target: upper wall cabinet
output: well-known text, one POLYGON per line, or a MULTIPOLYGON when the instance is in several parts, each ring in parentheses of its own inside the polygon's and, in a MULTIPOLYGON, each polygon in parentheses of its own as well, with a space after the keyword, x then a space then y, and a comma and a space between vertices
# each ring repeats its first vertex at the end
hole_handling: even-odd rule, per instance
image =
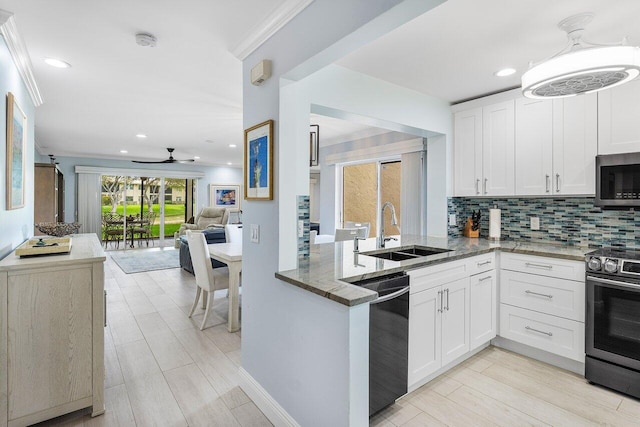
POLYGON ((455 159, 454 174, 455 195, 460 196, 493 196, 513 194, 514 188, 514 101, 510 100, 480 108, 476 108, 455 113, 454 134, 454 155, 455 159))
POLYGON ((640 152, 640 78, 626 84, 606 90, 598 92, 598 154, 612 154, 619 153, 640 152))
POLYGON ((597 147, 597 98, 595 94, 581 96, 552 100, 543 100, 520 98, 516 100, 516 195, 536 196, 555 195, 576 195, 595 194, 595 158, 597 147))

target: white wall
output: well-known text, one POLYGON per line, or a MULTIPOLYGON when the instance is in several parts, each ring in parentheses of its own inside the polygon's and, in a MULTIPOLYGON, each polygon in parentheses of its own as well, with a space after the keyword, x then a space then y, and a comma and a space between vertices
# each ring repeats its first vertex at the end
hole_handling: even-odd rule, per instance
POLYGON ((3 38, 0 35, 0 92, 1 96, 0 107, 0 133, 1 137, 0 162, 0 259, 3 258, 25 240, 33 235, 34 209, 34 135, 35 107, 15 65, 3 38), (14 94, 16 101, 27 116, 27 144, 25 152, 25 207, 12 210, 6 210, 6 103, 6 95, 9 91, 14 94))
POLYGON ((243 246, 243 267, 242 367, 268 394, 275 404, 291 415, 300 424, 306 426, 368 426, 367 406, 368 392, 367 365, 368 353, 362 355, 362 349, 368 347, 368 335, 363 330, 368 312, 368 305, 348 308, 275 279, 273 274, 284 265, 296 265, 295 208, 296 195, 308 193, 308 142, 310 103, 306 93, 297 93, 298 85, 284 80, 297 81, 333 62, 352 50, 383 34, 441 3, 437 0, 404 0, 364 2, 357 0, 316 0, 243 62, 243 125, 247 128, 268 119, 275 119, 274 201, 247 201, 244 205, 243 222, 260 226, 260 243, 251 243, 245 232, 243 246), (251 86, 249 79, 250 68, 263 59, 272 59, 274 76, 260 87, 251 86), (281 105, 282 99, 294 101, 296 105, 281 105), (280 117, 283 111, 291 113, 286 117, 280 117))
POLYGON ((111 168, 144 169, 149 171, 149 175, 153 177, 153 170, 160 170, 164 172, 168 170, 204 172, 205 177, 197 180, 197 193, 198 209, 210 205, 209 194, 209 184, 227 184, 242 185, 243 181, 242 170, 234 167, 207 166, 195 164, 150 165, 136 164, 126 160, 118 160, 91 158, 57 157, 55 162, 59 162, 59 167, 64 176, 65 186, 65 223, 74 221, 76 208, 75 203, 76 179, 75 166, 85 166, 111 168))

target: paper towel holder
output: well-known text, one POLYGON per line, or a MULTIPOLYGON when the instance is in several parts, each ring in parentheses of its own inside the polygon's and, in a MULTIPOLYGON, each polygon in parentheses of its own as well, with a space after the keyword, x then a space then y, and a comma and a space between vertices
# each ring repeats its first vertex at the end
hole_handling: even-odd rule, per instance
POLYGON ((497 242, 501 240, 501 210, 494 206, 494 208, 489 210, 489 233, 488 240, 493 242, 497 242), (492 217, 494 213, 498 216, 497 220, 497 224, 498 229, 496 230, 494 229, 495 225, 492 217), (497 213, 494 212, 497 211, 497 213))

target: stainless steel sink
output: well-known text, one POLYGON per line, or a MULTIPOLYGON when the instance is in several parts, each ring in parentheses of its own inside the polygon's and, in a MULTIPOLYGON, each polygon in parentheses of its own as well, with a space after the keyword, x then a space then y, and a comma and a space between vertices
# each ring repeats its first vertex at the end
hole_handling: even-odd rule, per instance
POLYGON ((417 246, 411 246, 413 247, 397 248, 392 248, 384 250, 362 253, 364 255, 395 261, 401 261, 433 255, 451 251, 446 249, 417 246))

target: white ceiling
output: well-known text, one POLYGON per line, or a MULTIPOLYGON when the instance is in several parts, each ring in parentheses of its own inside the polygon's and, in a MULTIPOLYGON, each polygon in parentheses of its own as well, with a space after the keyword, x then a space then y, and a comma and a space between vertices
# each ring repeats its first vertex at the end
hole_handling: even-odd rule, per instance
MULTIPOLYGON (((202 157, 197 163, 241 165, 243 140, 241 62, 230 53, 263 18, 289 0, 251 0, 235 1, 213 0, 111 0, 107 1, 49 0, 0 0, 0 8, 12 12, 30 53, 36 78, 45 103, 36 109, 36 142, 45 155, 151 160, 166 159, 166 147, 176 147, 175 158, 202 157), (139 31, 150 32, 158 38, 157 48, 143 48, 136 45, 134 35, 139 31), (62 58, 73 65, 69 70, 54 69, 42 61, 46 56, 62 58), (137 140, 136 133, 147 133, 148 139, 137 140)), ((519 86, 519 79, 530 61, 537 62, 558 52, 565 46, 566 36, 555 26, 564 17, 587 11, 595 13, 595 19, 587 28, 587 37, 596 43, 616 42, 626 35, 632 45, 640 45, 640 0, 449 0, 438 7, 339 61, 339 65, 451 102, 455 102, 519 86), (498 78, 492 74, 507 65, 519 71, 512 77, 498 78)), ((310 121, 321 124, 321 145, 378 134, 386 131, 314 115, 310 121)))
POLYGON ((434 9, 339 61, 340 65, 453 103, 514 87, 520 86, 520 77, 526 70, 530 61, 538 62, 560 52, 566 45, 566 34, 557 28, 558 22, 567 17, 584 12, 593 12, 596 16, 587 27, 585 37, 596 44, 617 42, 627 35, 629 45, 640 46, 640 0, 449 0, 434 9), (513 67, 518 71, 515 75, 504 78, 495 77, 493 73, 504 67, 513 67))

